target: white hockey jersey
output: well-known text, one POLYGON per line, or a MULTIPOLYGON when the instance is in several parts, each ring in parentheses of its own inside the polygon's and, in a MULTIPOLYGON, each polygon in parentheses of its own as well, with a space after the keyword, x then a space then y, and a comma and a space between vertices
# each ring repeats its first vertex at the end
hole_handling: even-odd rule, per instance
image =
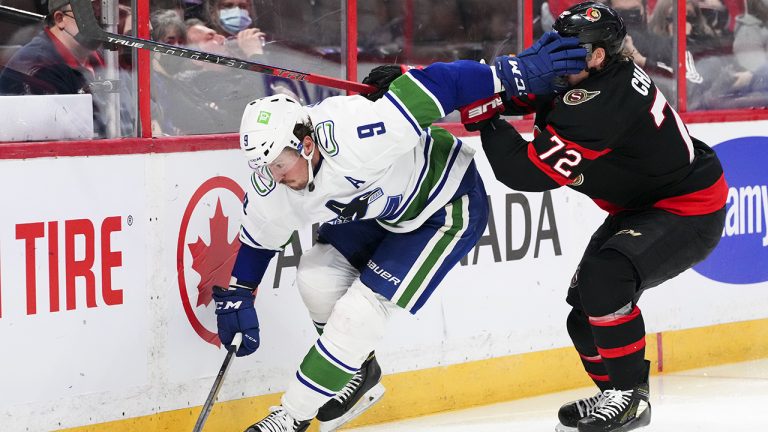
MULTIPOLYGON (((266 168, 261 168, 252 175, 245 202, 240 240, 253 248, 279 250, 288 242, 294 230, 316 223, 343 223, 361 219, 377 219, 385 228, 394 232, 407 232, 415 229, 434 213, 447 204, 454 195, 474 155, 474 150, 441 128, 427 126, 454 109, 461 103, 466 104, 493 92, 498 82, 488 66, 475 63, 461 67, 460 62, 448 64, 456 79, 472 79, 483 82, 483 90, 477 94, 454 94, 457 82, 437 84, 429 68, 422 71, 412 71, 394 81, 385 97, 373 102, 361 96, 344 96, 332 97, 307 108, 313 123, 315 140, 322 157, 315 174, 314 190, 297 191, 275 182, 266 168)), ((438 70, 442 82, 444 71, 438 70)))

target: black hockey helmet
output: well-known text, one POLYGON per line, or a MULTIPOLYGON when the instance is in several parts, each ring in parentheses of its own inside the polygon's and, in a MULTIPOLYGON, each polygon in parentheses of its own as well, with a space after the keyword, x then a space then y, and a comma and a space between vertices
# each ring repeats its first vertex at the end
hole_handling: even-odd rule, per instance
POLYGON ((553 25, 553 29, 563 36, 578 37, 581 44, 589 44, 606 49, 606 53, 609 57, 617 54, 621 51, 624 39, 627 33, 625 25, 622 19, 615 10, 603 4, 595 2, 584 2, 571 7, 560 14, 553 25))

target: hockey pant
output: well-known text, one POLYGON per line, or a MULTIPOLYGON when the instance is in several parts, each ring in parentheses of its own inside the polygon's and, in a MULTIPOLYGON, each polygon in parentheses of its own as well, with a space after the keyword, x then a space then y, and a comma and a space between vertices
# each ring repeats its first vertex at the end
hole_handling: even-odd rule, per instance
POLYGON ((574 307, 567 319, 567 328, 587 373, 602 390, 610 388, 629 389, 644 379, 645 328, 643 318, 637 303, 643 291, 670 279, 701 261, 714 249, 720 238, 724 221, 724 210, 701 216, 679 216, 660 210, 651 209, 639 212, 625 212, 608 218, 592 237, 571 283, 566 301, 574 307))
POLYGON ((416 230, 405 233, 394 233, 386 230, 373 219, 320 228, 320 241, 302 257, 297 274, 297 285, 313 321, 322 334, 304 358, 281 401, 287 411, 297 419, 312 419, 322 405, 344 387, 382 338, 392 310, 401 309, 414 313, 425 303, 445 276, 474 246, 485 230, 488 214, 487 197, 482 185, 474 191, 459 197, 439 211, 416 230))

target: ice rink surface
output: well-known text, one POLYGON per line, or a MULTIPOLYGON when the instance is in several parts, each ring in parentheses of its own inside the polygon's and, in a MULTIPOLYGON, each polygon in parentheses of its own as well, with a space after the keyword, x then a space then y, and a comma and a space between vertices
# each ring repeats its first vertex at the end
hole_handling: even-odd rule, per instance
MULTIPOLYGON (((768 359, 718 366, 660 375, 651 377, 651 392, 652 420, 650 426, 637 430, 645 432, 733 432, 766 430, 765 419, 768 412, 768 359)), ((445 432, 449 431, 464 432, 552 432, 557 422, 557 410, 564 402, 596 394, 596 386, 464 410, 422 417, 414 419, 346 430, 358 432, 445 432)))

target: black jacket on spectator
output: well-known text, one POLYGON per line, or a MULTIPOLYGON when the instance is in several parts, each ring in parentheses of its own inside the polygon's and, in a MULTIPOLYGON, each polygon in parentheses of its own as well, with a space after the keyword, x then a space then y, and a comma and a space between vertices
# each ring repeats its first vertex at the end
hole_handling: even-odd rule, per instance
MULTIPOLYGON (((96 51, 88 58, 88 64, 92 70, 81 66, 64 45, 59 42, 49 29, 45 28, 27 44, 14 54, 0 74, 0 95, 84 94, 90 93, 89 84, 95 77, 93 72, 103 68, 104 63, 100 55, 96 51)), ((100 119, 97 98, 94 98, 94 127, 98 135, 104 135, 104 121, 100 119)))

